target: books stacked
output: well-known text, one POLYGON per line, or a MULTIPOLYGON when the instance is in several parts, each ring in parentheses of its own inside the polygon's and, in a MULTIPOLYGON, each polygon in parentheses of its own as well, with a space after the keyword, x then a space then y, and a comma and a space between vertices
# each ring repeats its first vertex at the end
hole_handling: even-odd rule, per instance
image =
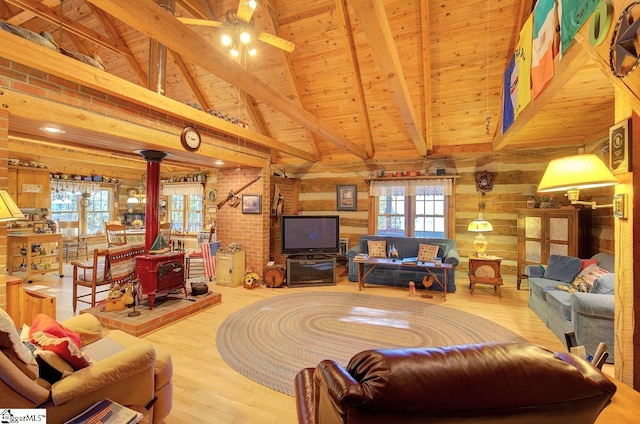
POLYGON ((128 408, 108 399, 106 399, 96 403, 88 409, 70 420, 66 421, 65 424, 134 424, 140 422, 143 418, 143 414, 132 409, 128 408))
POLYGON ((359 253, 354 257, 353 261, 357 263, 358 262, 365 262, 369 257, 369 255, 365 253, 359 253))

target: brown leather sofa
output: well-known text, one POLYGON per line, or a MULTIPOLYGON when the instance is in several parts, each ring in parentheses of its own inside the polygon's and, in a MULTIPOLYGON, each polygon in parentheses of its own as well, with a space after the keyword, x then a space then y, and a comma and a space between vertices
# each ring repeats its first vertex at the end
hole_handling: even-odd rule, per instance
POLYGON ((368 350, 354 355, 346 368, 331 360, 324 360, 315 368, 308 368, 299 372, 295 378, 295 393, 299 423, 368 423, 458 423, 462 422, 491 423, 541 423, 550 424, 593 423, 615 393, 617 387, 602 372, 587 362, 569 353, 553 352, 529 343, 490 343, 484 344, 431 348, 368 350))

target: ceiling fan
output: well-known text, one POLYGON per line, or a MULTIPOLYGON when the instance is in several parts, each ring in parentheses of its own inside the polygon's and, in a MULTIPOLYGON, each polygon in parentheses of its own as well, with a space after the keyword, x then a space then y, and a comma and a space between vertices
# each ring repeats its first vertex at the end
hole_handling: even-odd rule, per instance
POLYGON ((257 5, 256 0, 240 0, 237 11, 231 10, 227 11, 223 22, 201 19, 180 17, 176 18, 185 25, 207 26, 211 27, 222 28, 221 42, 229 51, 232 56, 238 57, 242 48, 246 49, 247 53, 252 56, 256 54, 255 45, 252 44, 254 38, 287 52, 292 52, 295 47, 294 43, 288 41, 269 33, 255 30, 252 18, 254 12, 257 5))

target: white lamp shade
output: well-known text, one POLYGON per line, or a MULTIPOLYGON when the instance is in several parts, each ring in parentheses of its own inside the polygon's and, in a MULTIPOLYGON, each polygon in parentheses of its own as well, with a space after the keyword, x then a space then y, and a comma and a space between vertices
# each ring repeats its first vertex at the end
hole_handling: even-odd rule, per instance
POLYGON ((474 220, 469 224, 468 229, 469 232, 479 232, 477 233, 489 232, 493 231, 492 224, 484 219, 479 218, 474 220))
POLYGON ((608 186, 618 184, 618 180, 616 178, 602 161, 595 154, 581 154, 555 159, 550 161, 538 186, 538 192, 551 192, 600 187, 608 186))

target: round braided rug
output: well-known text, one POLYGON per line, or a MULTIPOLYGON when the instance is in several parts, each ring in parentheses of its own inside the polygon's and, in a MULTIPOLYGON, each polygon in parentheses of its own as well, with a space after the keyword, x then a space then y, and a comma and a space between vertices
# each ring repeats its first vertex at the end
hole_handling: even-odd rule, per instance
POLYGON ((434 347, 494 341, 524 341, 525 339, 513 332, 484 318, 449 308, 424 302, 356 293, 307 292, 284 295, 256 302, 230 315, 223 323, 217 332, 217 347, 223 359, 235 370, 253 381, 283 393, 293 396, 293 379, 302 368, 314 367, 323 359, 333 359, 345 367, 353 355, 367 349, 410 347, 434 347))

